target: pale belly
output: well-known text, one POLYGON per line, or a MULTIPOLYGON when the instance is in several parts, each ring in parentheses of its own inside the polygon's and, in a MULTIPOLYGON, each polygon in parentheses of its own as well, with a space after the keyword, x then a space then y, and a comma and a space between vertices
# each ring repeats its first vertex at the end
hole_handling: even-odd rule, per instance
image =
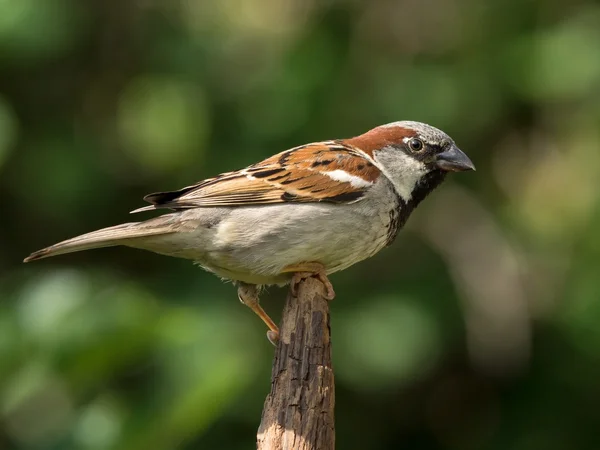
POLYGON ((215 234, 214 246, 198 264, 222 277, 254 284, 286 284, 293 274, 284 272, 286 267, 304 262, 318 262, 324 265, 328 274, 342 270, 377 253, 387 244, 389 211, 369 215, 360 207, 339 206, 316 204, 300 205, 281 205, 265 208, 254 208, 243 212, 236 210, 220 224, 215 234), (273 219, 266 222, 265 213, 273 219))
MULTIPOLYGON (((197 215, 198 226, 194 231, 158 237, 135 247, 142 247, 156 252, 194 260, 203 268, 223 278, 258 285, 287 284, 293 273, 285 273, 285 267, 304 262, 318 262, 324 265, 328 274, 334 273, 372 256, 385 247, 389 237, 390 211, 396 204, 380 202, 378 208, 367 207, 359 202, 352 205, 327 205, 315 203, 291 204, 229 208, 212 208, 209 215, 206 210, 198 210, 197 215)), ((194 212, 184 213, 191 217, 194 212)))

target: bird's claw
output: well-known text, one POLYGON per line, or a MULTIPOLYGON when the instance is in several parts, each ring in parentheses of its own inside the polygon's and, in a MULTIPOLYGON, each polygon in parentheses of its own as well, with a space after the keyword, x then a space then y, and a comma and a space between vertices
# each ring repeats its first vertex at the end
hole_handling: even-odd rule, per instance
POLYGON ((298 293, 298 287, 301 281, 310 277, 314 277, 318 279, 323 285, 325 289, 325 293, 324 297, 328 300, 333 300, 335 297, 335 292, 332 285, 324 271, 319 271, 317 272, 295 272, 292 277, 291 286, 291 291, 293 296, 297 297, 298 293))
POLYGON ((271 330, 270 330, 266 332, 267 338, 275 347, 276 347, 279 341, 279 333, 275 331, 271 330))

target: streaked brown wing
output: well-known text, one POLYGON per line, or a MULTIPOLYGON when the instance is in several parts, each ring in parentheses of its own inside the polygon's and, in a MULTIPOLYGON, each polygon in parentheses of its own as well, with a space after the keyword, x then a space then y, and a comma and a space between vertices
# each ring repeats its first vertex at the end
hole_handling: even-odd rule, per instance
POLYGON ((322 202, 347 203, 359 200, 381 174, 379 170, 366 155, 359 150, 340 141, 304 145, 275 155, 259 163, 238 171, 223 174, 177 191, 149 194, 144 199, 153 205, 134 211, 162 208, 180 209, 209 206, 236 206, 269 204, 287 202, 322 202))

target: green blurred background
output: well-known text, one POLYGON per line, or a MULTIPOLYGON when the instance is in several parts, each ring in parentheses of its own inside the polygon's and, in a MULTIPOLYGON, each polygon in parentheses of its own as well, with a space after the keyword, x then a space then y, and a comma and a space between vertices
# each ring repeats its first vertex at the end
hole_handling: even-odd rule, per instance
MULTIPOLYGON (((600 448, 600 3, 590 0, 408 0, 404 1, 314 0, 0 0, 0 449, 253 449, 263 401, 269 389, 272 354, 262 323, 237 301, 235 289, 187 262, 121 247, 65 256, 25 266, 19 262, 32 251, 73 235, 130 220, 127 212, 142 205, 141 197, 149 192, 179 188, 217 173, 245 166, 284 149, 307 142, 353 136, 383 123, 404 119, 425 121, 448 132, 475 162, 478 172, 454 175, 420 207, 393 246, 373 258, 332 277, 338 296, 331 306, 337 394, 337 441, 339 449, 469 449, 561 450, 600 448)), ((286 291, 272 288, 262 303, 278 320, 286 291)))

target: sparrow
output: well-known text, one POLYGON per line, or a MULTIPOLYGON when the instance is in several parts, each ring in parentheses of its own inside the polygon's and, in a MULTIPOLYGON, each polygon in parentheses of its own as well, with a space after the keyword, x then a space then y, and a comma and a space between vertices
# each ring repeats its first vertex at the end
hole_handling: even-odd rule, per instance
POLYGON ((269 328, 267 336, 274 344, 278 339, 278 327, 259 304, 259 293, 262 286, 291 284, 292 295, 297 295, 297 286, 302 279, 313 276, 323 282, 325 299, 333 299, 335 293, 328 276, 374 255, 392 243, 416 206, 443 181, 448 172, 475 170, 474 165, 447 134, 427 124, 410 121, 399 121, 377 127, 357 137, 311 143, 284 151, 243 169, 221 174, 175 191, 152 193, 143 198, 151 205, 131 211, 135 213, 157 210, 171 210, 165 214, 144 221, 120 224, 81 235, 32 253, 23 262, 84 250, 121 245, 192 260, 206 270, 237 285, 239 300, 257 314, 269 328))

